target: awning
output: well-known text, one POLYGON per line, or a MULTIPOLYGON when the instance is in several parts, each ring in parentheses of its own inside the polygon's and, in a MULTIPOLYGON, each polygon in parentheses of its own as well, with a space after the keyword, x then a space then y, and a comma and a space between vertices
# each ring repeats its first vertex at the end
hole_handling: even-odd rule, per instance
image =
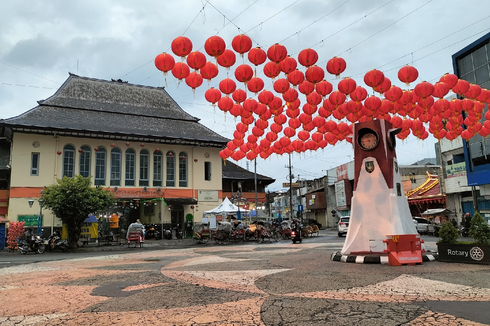
POLYGON ((451 212, 449 209, 443 208, 440 208, 436 209, 428 209, 422 213, 420 214, 425 215, 443 215, 447 214, 451 212))
POLYGON ((164 198, 164 202, 168 205, 197 205, 198 201, 194 198, 164 198))

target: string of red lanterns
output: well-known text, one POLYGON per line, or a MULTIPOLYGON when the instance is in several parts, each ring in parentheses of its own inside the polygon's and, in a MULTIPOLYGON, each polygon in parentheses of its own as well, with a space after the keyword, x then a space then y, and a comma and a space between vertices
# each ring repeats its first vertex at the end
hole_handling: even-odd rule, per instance
MULTIPOLYGON (((480 122, 483 116, 485 103, 490 103, 490 91, 457 78, 454 74, 446 74, 433 84, 423 80, 410 89, 403 89, 394 85, 381 71, 374 69, 364 75, 364 83, 379 95, 368 96, 368 90, 351 78, 344 78, 338 84, 338 89, 334 90, 332 84, 325 80, 325 72, 338 77, 347 69, 345 60, 338 57, 331 58, 324 69, 317 65, 318 53, 312 49, 303 49, 296 59, 288 55, 286 47, 276 43, 266 51, 258 47, 252 48, 251 38, 241 33, 232 40, 233 51, 227 48, 224 40, 218 36, 209 37, 204 44, 205 53, 216 59, 216 64, 208 61, 202 52, 192 50, 192 42, 184 36, 176 38, 171 45, 172 53, 182 59, 178 63, 171 54, 161 53, 155 57, 155 66, 165 74, 171 71, 174 77, 185 82, 192 90, 201 87, 204 78, 210 81, 219 75, 219 66, 231 69, 237 60, 234 51, 243 57, 247 53, 249 64, 239 64, 233 72, 238 83, 243 83, 243 88, 237 88, 237 83, 229 77, 221 80, 218 88, 211 88, 206 91, 204 98, 224 112, 229 112, 241 121, 236 124, 235 136, 219 154, 224 159, 231 158, 235 160, 246 158, 251 160, 257 157, 266 158, 273 154, 282 154, 323 148, 344 140, 351 141, 353 123, 379 119, 389 120, 395 128, 402 128, 397 138, 405 139, 410 133, 420 139, 426 139, 430 133, 437 139, 445 138, 451 140, 459 136, 468 139, 478 134, 486 138, 490 133, 490 112, 484 113, 485 121, 480 122), (261 65, 266 77, 273 79, 273 91, 264 90, 264 81, 256 75, 256 68, 261 65), (449 101, 443 98, 451 91, 460 97, 449 101), (255 94, 257 100, 247 96, 247 90, 255 94), (301 103, 299 93, 305 95, 306 103, 301 103), (304 72, 299 69, 297 63, 306 68, 304 72), (282 72, 286 77, 276 79, 282 72)), ((420 75, 415 67, 408 65, 398 70, 398 79, 407 86, 416 81, 420 75)))

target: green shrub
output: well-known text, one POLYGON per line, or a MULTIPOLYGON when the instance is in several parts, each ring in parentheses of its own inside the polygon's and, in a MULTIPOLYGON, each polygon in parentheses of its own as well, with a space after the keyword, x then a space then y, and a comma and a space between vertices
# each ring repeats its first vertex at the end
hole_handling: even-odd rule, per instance
POLYGON ((475 241, 476 242, 480 244, 490 244, 490 227, 488 224, 478 212, 477 211, 471 220, 471 222, 469 232, 470 235, 475 241))
POLYGON ((439 231, 440 243, 446 243, 450 244, 452 243, 456 243, 459 235, 459 231, 458 230, 452 223, 448 222, 447 222, 445 223, 444 223, 439 231))

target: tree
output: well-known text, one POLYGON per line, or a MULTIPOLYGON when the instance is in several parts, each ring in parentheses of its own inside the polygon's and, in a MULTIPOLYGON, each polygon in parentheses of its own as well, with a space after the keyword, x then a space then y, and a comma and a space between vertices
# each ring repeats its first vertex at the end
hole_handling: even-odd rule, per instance
POLYGON ((470 236, 478 243, 481 244, 489 244, 490 242, 490 227, 488 224, 478 212, 476 212, 471 220, 471 225, 469 231, 470 236))
POLYGON ((84 177, 77 175, 72 178, 65 177, 62 179, 57 179, 57 183, 45 188, 42 197, 44 207, 52 210, 55 216, 61 219, 66 225, 68 232, 68 240, 70 248, 75 249, 77 246, 83 222, 89 215, 111 207, 115 201, 114 197, 110 191, 97 187, 93 189, 90 177, 84 177))

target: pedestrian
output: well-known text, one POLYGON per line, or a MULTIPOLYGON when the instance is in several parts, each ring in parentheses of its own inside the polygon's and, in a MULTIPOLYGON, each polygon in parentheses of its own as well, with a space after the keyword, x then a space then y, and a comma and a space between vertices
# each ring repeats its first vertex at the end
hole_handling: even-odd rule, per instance
POLYGON ((456 226, 457 228, 457 222, 455 218, 451 218, 451 222, 455 228, 456 226))

